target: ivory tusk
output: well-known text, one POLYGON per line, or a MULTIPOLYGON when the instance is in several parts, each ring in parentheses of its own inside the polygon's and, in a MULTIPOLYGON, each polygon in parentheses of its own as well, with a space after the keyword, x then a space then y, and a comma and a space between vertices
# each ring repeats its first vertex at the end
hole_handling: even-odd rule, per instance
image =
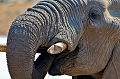
POLYGON ((0 52, 6 52, 6 44, 0 44, 0 52))
POLYGON ((66 44, 62 42, 59 42, 55 44, 48 48, 47 52, 50 54, 58 54, 65 50, 67 47, 67 45, 66 44))

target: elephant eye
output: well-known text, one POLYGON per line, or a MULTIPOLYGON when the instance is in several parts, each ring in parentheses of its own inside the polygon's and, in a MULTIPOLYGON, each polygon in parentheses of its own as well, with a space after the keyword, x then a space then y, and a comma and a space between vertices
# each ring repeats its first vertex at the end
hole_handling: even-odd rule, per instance
POLYGON ((91 9, 89 13, 89 16, 90 20, 95 21, 100 19, 101 17, 101 12, 100 8, 96 7, 95 7, 91 9))

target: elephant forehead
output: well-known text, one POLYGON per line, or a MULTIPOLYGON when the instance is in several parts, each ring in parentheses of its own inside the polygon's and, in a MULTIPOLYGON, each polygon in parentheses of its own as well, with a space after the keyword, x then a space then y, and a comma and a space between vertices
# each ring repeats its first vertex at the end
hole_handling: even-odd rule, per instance
POLYGON ((97 2, 105 4, 108 4, 108 1, 106 0, 86 0, 89 2, 97 2))
POLYGON ((86 4, 92 4, 94 6, 93 4, 100 4, 106 7, 108 6, 109 2, 106 0, 89 0, 87 1, 88 3, 86 4))

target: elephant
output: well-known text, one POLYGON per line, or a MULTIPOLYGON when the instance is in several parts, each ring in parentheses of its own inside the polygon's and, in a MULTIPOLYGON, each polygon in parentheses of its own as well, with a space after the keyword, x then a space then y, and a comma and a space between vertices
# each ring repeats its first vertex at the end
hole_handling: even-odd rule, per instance
POLYGON ((9 72, 12 79, 43 79, 45 75, 47 72, 51 75, 55 76, 56 75, 61 75, 65 74, 68 75, 73 76, 73 79, 120 79, 120 63, 119 65, 120 57, 120 40, 119 42, 120 36, 120 0, 41 0, 41 1, 36 4, 36 5, 32 7, 27 9, 24 13, 20 14, 12 23, 8 33, 6 54, 9 72), (66 44, 67 48, 65 50, 58 54, 48 54, 47 51, 48 48, 58 42, 62 42, 66 44), (34 62, 35 54, 37 53, 41 53, 41 55, 34 62))

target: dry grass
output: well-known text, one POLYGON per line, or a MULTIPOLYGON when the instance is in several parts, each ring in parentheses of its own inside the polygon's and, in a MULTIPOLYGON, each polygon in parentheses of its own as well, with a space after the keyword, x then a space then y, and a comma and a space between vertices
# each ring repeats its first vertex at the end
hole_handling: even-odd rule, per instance
POLYGON ((37 3, 13 3, 11 4, 0 4, 0 35, 7 35, 8 33, 8 31, 12 22, 16 17, 17 16, 22 13, 29 7, 31 7, 37 3))

